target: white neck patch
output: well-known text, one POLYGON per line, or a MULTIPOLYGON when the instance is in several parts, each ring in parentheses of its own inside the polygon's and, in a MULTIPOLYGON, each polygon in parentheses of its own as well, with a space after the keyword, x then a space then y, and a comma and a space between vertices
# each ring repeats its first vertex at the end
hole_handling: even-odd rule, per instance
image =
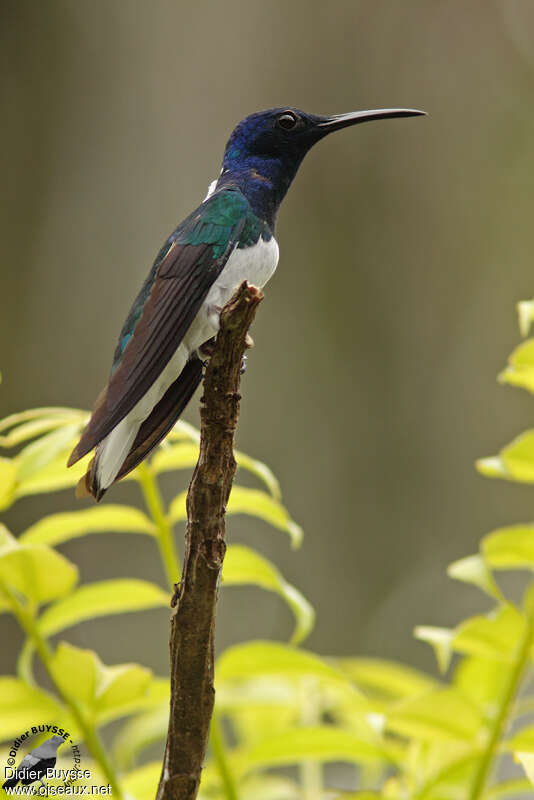
POLYGON ((210 197, 213 193, 216 187, 217 183, 217 179, 215 179, 209 184, 208 191, 205 197, 204 198, 203 202, 210 197))

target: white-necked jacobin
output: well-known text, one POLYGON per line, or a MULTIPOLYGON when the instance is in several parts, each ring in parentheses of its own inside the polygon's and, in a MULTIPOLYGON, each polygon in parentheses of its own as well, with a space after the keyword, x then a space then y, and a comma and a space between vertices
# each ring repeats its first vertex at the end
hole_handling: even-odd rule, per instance
POLYGON ((79 494, 91 494, 99 501, 110 485, 136 467, 173 427, 200 382, 208 345, 218 331, 220 311, 244 280, 262 288, 277 269, 278 247, 274 234, 277 211, 306 153, 315 143, 334 131, 366 121, 421 115, 422 111, 407 109, 378 109, 331 116, 319 116, 284 107, 254 113, 237 124, 226 146, 220 177, 211 184, 205 200, 177 227, 160 250, 121 330, 108 383, 98 399, 95 409, 69 461, 69 466, 96 447, 96 454, 79 486, 79 494))

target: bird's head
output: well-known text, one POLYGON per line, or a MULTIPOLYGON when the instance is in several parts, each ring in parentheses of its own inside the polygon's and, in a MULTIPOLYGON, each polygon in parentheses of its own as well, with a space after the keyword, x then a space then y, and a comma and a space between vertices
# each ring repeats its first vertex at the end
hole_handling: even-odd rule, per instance
POLYGON ((368 121, 421 115, 426 112, 413 109, 401 109, 397 108, 360 111, 330 116, 323 116, 307 113, 293 107, 282 107, 254 113, 242 120, 233 131, 226 147, 223 166, 228 167, 254 156, 268 159, 293 161, 297 166, 311 147, 331 132, 368 121))
POLYGON ((292 107, 281 107, 255 113, 242 120, 232 132, 224 153, 222 176, 224 181, 225 174, 229 177, 246 173, 271 186, 279 196, 276 201, 279 203, 296 174, 302 160, 312 146, 332 132, 368 121, 422 115, 426 112, 413 109, 393 108, 351 112, 332 116, 323 116, 307 113, 292 107))
POLYGON ((54 735, 47 741, 56 749, 65 742, 65 740, 63 736, 58 735, 54 735))

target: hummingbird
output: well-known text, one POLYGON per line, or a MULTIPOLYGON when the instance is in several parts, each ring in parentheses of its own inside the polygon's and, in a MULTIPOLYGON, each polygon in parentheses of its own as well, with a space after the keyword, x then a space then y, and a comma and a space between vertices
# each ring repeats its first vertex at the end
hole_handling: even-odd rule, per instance
POLYGON ((243 280, 262 288, 272 276, 278 264, 279 250, 275 235, 277 213, 303 159, 312 146, 333 132, 368 121, 423 115, 423 110, 390 108, 323 116, 307 113, 293 107, 282 107, 257 112, 243 119, 232 132, 225 148, 220 176, 211 183, 204 201, 176 228, 161 248, 120 332, 108 383, 96 401, 94 410, 68 462, 69 467, 96 447, 96 453, 78 487, 78 496, 92 495, 98 502, 111 485, 135 468, 168 433, 187 405, 202 378, 204 366, 218 330, 220 312, 243 280))

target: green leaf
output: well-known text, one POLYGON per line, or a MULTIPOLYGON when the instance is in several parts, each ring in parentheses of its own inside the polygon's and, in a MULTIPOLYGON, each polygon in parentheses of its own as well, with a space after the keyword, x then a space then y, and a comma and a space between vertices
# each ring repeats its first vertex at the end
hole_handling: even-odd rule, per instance
POLYGON ((44 517, 25 531, 18 540, 22 542, 55 545, 91 533, 122 532, 155 535, 153 524, 144 513, 137 509, 127 506, 111 504, 73 512, 59 513, 44 517))
POLYGON ((129 768, 135 761, 139 753, 150 746, 165 739, 167 732, 169 720, 169 710, 168 701, 147 712, 137 715, 123 725, 115 739, 113 749, 113 762, 122 770, 129 768))
POLYGON ((5 458, 0 458, 0 510, 3 510, 11 506, 15 499, 15 495, 17 472, 16 467, 12 460, 5 458))
POLYGON ((417 626, 414 631, 414 637, 431 645, 434 651, 439 668, 442 673, 446 672, 449 666, 452 655, 452 643, 454 636, 454 631, 449 629, 431 626, 417 626))
MULTIPOLYGON (((151 463, 157 470, 162 472, 166 469, 179 469, 183 466, 195 466, 198 456, 198 446, 200 442, 200 431, 183 420, 179 420, 168 434, 166 439, 161 445, 151 463), (174 458, 171 454, 160 457, 160 453, 173 448, 172 442, 184 442, 184 441, 192 443, 196 446, 195 450, 189 450, 189 458, 194 453, 194 461, 186 463, 181 459, 187 459, 187 449, 177 454, 178 463, 174 465, 174 458)), ((276 478, 267 465, 237 450, 234 453, 238 468, 246 469, 262 481, 276 500, 280 500, 280 486, 276 478)))
POLYGON ((151 671, 137 664, 123 664, 106 667, 102 676, 98 690, 95 706, 96 712, 100 721, 108 721, 112 718, 116 718, 118 713, 131 708, 131 704, 138 699, 144 697, 149 687, 152 677, 151 671))
MULTIPOLYGON (((23 425, 29 421, 38 420, 53 420, 63 419, 69 422, 73 422, 77 421, 81 424, 84 424, 88 416, 87 412, 82 410, 63 407, 43 407, 27 410, 10 415, 0 420, 0 432, 23 425)), ((0 442, 0 446, 6 446, 3 439, 0 442)))
MULTIPOLYGON (((296 549, 302 542, 302 529, 292 520, 284 507, 271 496, 260 490, 246 488, 241 486, 233 486, 227 508, 227 514, 233 514, 242 513, 257 517, 277 528, 289 534, 292 546, 296 549)), ((185 505, 187 492, 183 492, 172 501, 169 510, 169 517, 171 522, 183 521, 187 518, 185 505)))
POLYGON ((331 726, 323 726, 295 728, 275 736, 264 739, 242 753, 237 759, 238 767, 245 771, 256 768, 265 768, 289 766, 308 761, 324 762, 343 761, 354 763, 373 763, 390 760, 381 746, 359 738, 354 733, 331 726))
MULTIPOLYGON (((85 473, 92 455, 87 455, 68 469, 66 465, 69 452, 69 447, 58 456, 47 464, 44 468, 33 474, 28 478, 18 483, 16 490, 16 497, 18 498, 57 491, 68 488, 74 488, 80 479, 85 473)), ((75 440, 70 442, 74 446, 75 440)))
POLYGON ((79 431, 79 425, 74 423, 64 426, 41 437, 24 448, 13 460, 17 469, 17 480, 22 483, 43 470, 58 456, 67 451, 76 438, 79 431))
POLYGON ((524 524, 500 528, 486 535, 482 541, 482 552, 487 563, 492 567, 498 569, 509 569, 526 568, 534 570, 534 524, 524 524))
POLYGON ((39 436, 24 448, 11 460, 17 472, 17 484, 15 488, 15 498, 74 486, 83 474, 89 460, 89 455, 68 471, 66 467, 66 461, 71 448, 75 443, 87 418, 87 412, 63 408, 40 408, 15 414, 0 421, 0 431, 10 430, 7 434, 1 437, 0 444, 6 447, 12 447, 39 436))
POLYGON ((495 699, 501 697, 506 683, 509 678, 509 670, 503 667, 503 661, 494 658, 471 656, 462 658, 455 669, 453 679, 454 686, 465 696, 477 705, 490 719, 494 715, 495 699))
MULTIPOLYGON (((302 800, 302 794, 297 784, 288 778, 276 775, 270 775, 263 774, 259 775, 252 775, 246 778, 241 782, 240 789, 240 800, 302 800)), ((366 800, 366 798, 358 798, 358 800, 366 800)))
POLYGON ((531 752, 526 752, 516 751, 514 755, 515 760, 520 763, 531 784, 534 785, 534 756, 531 752))
POLYGON ((60 718, 63 712, 62 708, 54 698, 42 690, 28 685, 19 679, 12 677, 0 676, 1 735, 3 740, 11 740, 38 722, 56 720, 60 718))
POLYGON ((529 430, 516 438, 511 443, 501 450, 500 455, 487 459, 483 459, 477 462, 477 467, 481 473, 491 477, 498 477, 517 482, 534 483, 534 430, 529 430))
MULTIPOLYGON (((511 798, 511 800, 517 800, 518 795, 527 795, 531 790, 531 782, 525 779, 514 779, 512 780, 504 781, 489 788, 483 796, 483 800, 500 800, 503 798, 511 798)), ((528 754, 526 754, 528 759, 528 754)))
POLYGON ((499 600, 503 599, 502 594, 484 560, 479 554, 477 554, 456 561, 449 565, 447 572, 448 576, 454 579, 467 583, 475 585, 490 596, 499 600))
POLYGON ((154 583, 136 579, 114 579, 84 585, 62 600, 48 608, 40 617, 39 626, 41 633, 47 637, 67 628, 86 620, 108 615, 169 606, 169 595, 154 583))
POLYGON ((216 709, 222 713, 232 713, 237 712, 241 715, 243 711, 253 713, 255 725, 258 719, 258 712, 264 709, 275 709, 275 713, 279 718, 283 716, 283 710, 287 708, 290 712, 289 717, 296 719, 300 706, 300 700, 299 693, 295 689, 294 681, 277 676, 260 676, 262 677, 237 683, 231 681, 218 684, 216 698, 216 709))
POLYGON ((480 745, 453 740, 438 739, 436 742, 423 745, 415 742, 412 746, 412 752, 424 753, 424 761, 420 768, 424 769, 425 779, 423 786, 417 793, 418 800, 437 800, 441 798, 445 800, 462 799, 466 788, 472 785, 475 770, 480 760, 480 745))
POLYGON ((198 459, 199 451, 198 443, 186 441, 173 444, 161 445, 156 451, 151 460, 151 467, 153 474, 157 475, 165 472, 194 467, 198 459))
POLYGON ((53 657, 51 664, 56 683, 64 696, 74 699, 84 704, 101 724, 121 716, 123 710, 130 706, 132 702, 145 694, 151 680, 151 674, 149 670, 136 664, 126 664, 111 666, 104 665, 93 651, 82 649, 61 641, 53 657))
POLYGON ((438 687, 437 681, 423 673, 401 664, 384 660, 371 658, 342 658, 336 660, 336 665, 354 681, 361 691, 370 696, 389 701, 412 697, 438 687))
POLYGON ((55 682, 64 697, 74 699, 88 707, 92 706, 98 685, 101 663, 95 652, 78 648, 65 642, 61 642, 52 657, 51 666, 55 682))
POLYGON ((509 751, 519 751, 533 754, 533 760, 534 758, 534 725, 530 725, 521 729, 505 742, 505 748, 509 751))
MULTIPOLYGON (((150 713, 160 710, 164 710, 168 720, 170 688, 169 679, 152 677, 142 692, 131 692, 120 701, 103 708, 99 707, 97 716, 98 724, 102 725, 120 717, 128 717, 134 715, 134 719, 138 719, 146 713, 150 713)), ((134 678, 140 682, 144 681, 143 673, 139 673, 137 678, 133 671, 129 674, 129 680, 133 682, 134 678)), ((123 665, 137 669, 138 665, 123 665)), ((144 670, 143 666, 138 668, 144 670)))
POLYGON ((13 550, 18 549, 18 544, 17 540, 13 536, 4 524, 0 523, 0 554, 13 550))
POLYGON ((124 776, 121 782, 125 796, 135 798, 135 800, 151 800, 155 797, 162 768, 160 761, 148 763, 124 776))
MULTIPOLYGON (((270 706, 266 704, 257 704, 250 707, 237 705, 227 711, 227 716, 230 721, 237 742, 241 743, 248 748, 265 738, 277 735, 300 724, 303 704, 305 700, 299 688, 295 693, 295 685, 291 686, 290 682, 286 680, 286 684, 297 696, 293 698, 293 703, 285 706, 279 704, 270 706)), ((282 680, 269 677, 256 682, 266 685, 275 682, 282 684, 282 680)), ((240 688, 248 689, 250 683, 242 684, 240 688)))
MULTIPOLYGON (((164 472, 194 467, 198 459, 199 451, 198 439, 185 441, 181 440, 175 444, 163 443, 156 451, 151 461, 151 468, 156 475, 164 472)), ((277 479, 269 468, 264 463, 236 450, 235 455, 238 468, 245 469, 263 482, 275 500, 280 500, 280 489, 277 479)))
POLYGON ((281 492, 279 482, 269 467, 262 462, 247 455, 239 451, 235 451, 235 456, 238 468, 245 469, 262 481, 268 489, 272 497, 277 501, 281 501, 281 492))
POLYGON ((37 605, 41 605, 64 595, 72 589, 78 578, 77 567, 60 554, 44 545, 21 545, 3 528, 0 540, 0 585, 10 590, 15 590, 37 605))
POLYGON ((12 448, 44 434, 62 427, 73 422, 73 413, 65 413, 31 420, 18 425, 5 435, 0 435, 0 446, 6 448, 12 448))
POLYGON ((524 482, 534 482, 534 431, 530 430, 522 434, 518 437, 501 451, 500 455, 506 470, 512 479, 524 482))
POLYGON ((169 441, 174 441, 187 440, 199 444, 200 440, 200 431, 192 425, 181 419, 172 427, 166 438, 169 441))
POLYGON ((453 651, 479 657, 509 662, 513 660, 517 643, 524 634, 525 620, 521 613, 512 605, 503 605, 486 615, 475 616, 463 622, 455 629, 420 627, 415 632, 416 637, 431 644, 434 648, 442 671, 446 671, 453 651))
POLYGON ((529 333, 534 315, 534 301, 520 301, 517 305, 518 318, 520 331, 522 336, 526 337, 529 333))
POLYGON ((327 683, 351 685, 343 674, 318 656, 304 650, 280 643, 260 640, 237 645, 229 648, 217 660, 216 675, 217 682, 247 680, 266 675, 276 675, 299 681, 307 677, 314 677, 327 683))
POLYGON ((243 513, 258 517, 275 527, 288 533, 294 548, 300 546, 302 539, 302 529, 292 521, 284 507, 270 496, 261 491, 238 486, 233 486, 230 496, 227 511, 232 514, 243 513))
POLYGON ((250 548, 239 545, 233 545, 228 548, 225 558, 223 569, 223 584, 227 586, 252 584, 277 593, 287 603, 294 614, 296 622, 296 626, 291 640, 293 644, 300 643, 309 633, 313 627, 314 619, 314 612, 312 607, 300 592, 285 580, 273 564, 250 548))
POLYGON ((524 388, 531 392, 534 392, 534 339, 530 339, 520 345, 513 351, 508 360, 508 366, 502 371, 498 377, 499 382, 524 388))
POLYGON ((477 708, 453 688, 435 690, 400 703, 387 714, 387 729, 403 736, 430 742, 441 739, 448 740, 476 741, 484 722, 483 718, 477 708))
MULTIPOLYGON (((353 793, 351 792, 344 792, 341 794, 335 795, 332 800, 384 800, 386 795, 371 791, 358 791, 353 793)), ((388 797, 393 797, 388 792, 388 797)))
POLYGON ((478 459, 475 463, 476 468, 479 473, 485 477, 503 479, 509 479, 508 473, 500 457, 498 456, 494 456, 492 457, 478 459))
POLYGON ((498 608, 487 615, 475 616, 465 621, 455 629, 452 647, 454 651, 476 656, 508 662, 514 660, 517 643, 523 636, 526 623, 524 618, 516 608, 510 605, 506 605, 498 608))

